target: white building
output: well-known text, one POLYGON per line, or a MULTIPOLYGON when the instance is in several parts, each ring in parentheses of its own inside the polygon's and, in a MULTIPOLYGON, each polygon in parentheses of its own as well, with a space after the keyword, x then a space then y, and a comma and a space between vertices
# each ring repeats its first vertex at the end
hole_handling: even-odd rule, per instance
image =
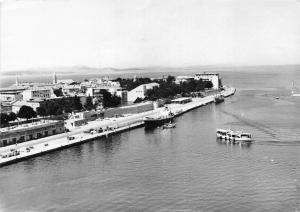
POLYGON ((32 108, 36 111, 37 108, 41 106, 41 102, 44 102, 41 100, 37 100, 29 101, 21 100, 19 101, 14 102, 10 105, 12 105, 12 112, 17 113, 18 113, 21 107, 24 106, 28 106, 32 108))
POLYGON ((62 86, 62 91, 65 96, 75 95, 81 92, 81 86, 79 85, 65 85, 67 86, 62 86))
POLYGON ((194 78, 195 80, 199 80, 202 79, 204 81, 211 81, 213 85, 213 89, 219 89, 219 74, 217 73, 204 73, 202 74, 196 74, 194 78))
POLYGON ((86 89, 86 96, 94 97, 98 98, 102 97, 101 90, 102 92, 103 88, 97 87, 90 87, 86 89))
POLYGON ((145 97, 146 91, 155 88, 153 87, 157 87, 160 85, 157 83, 150 83, 148 84, 144 84, 137 87, 130 91, 128 91, 127 96, 128 102, 133 102, 138 98, 144 99, 145 97))
POLYGON ((22 100, 22 96, 21 91, 15 91, 11 90, 13 91, 0 91, 0 101, 3 102, 11 102, 19 100, 22 100))
POLYGON ((36 87, 34 88, 28 89, 22 92, 23 98, 23 100, 39 99, 47 99, 51 97, 52 97, 52 89, 50 88, 46 88, 36 87))
POLYGON ((177 76, 175 82, 177 84, 184 83, 182 82, 187 82, 194 79, 194 77, 190 76, 177 76))
POLYGON ((44 137, 57 134, 62 133, 65 131, 64 122, 62 121, 46 120, 36 122, 23 124, 20 125, 3 128, 0 129, 0 147, 11 145, 18 143, 26 142, 27 141, 44 137))

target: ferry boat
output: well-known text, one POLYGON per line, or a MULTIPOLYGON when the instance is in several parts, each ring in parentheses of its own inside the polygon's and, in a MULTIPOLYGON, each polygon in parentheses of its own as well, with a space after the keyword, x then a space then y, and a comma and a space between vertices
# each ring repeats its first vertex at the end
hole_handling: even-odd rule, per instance
POLYGON ((215 104, 220 104, 218 103, 224 102, 224 96, 220 94, 217 94, 214 99, 215 104))
POLYGON ((216 134, 218 139, 226 140, 226 141, 235 143, 244 142, 250 142, 254 139, 252 139, 252 135, 250 133, 246 133, 241 131, 233 131, 229 129, 230 130, 218 129, 217 128, 216 134))
POLYGON ((166 107, 164 111, 163 111, 159 114, 156 116, 150 116, 146 117, 143 119, 144 121, 145 128, 154 128, 162 125, 169 122, 172 122, 173 118, 174 120, 175 115, 166 107))

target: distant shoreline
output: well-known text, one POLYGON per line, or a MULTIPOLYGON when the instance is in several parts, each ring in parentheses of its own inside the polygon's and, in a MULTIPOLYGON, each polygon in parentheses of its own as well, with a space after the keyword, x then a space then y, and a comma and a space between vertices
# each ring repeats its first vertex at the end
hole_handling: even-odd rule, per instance
POLYGON ((300 71, 300 64, 290 64, 286 65, 261 65, 257 66, 253 65, 246 66, 224 65, 216 65, 198 66, 176 67, 165 67, 161 66, 145 67, 120 68, 97 68, 81 66, 70 67, 36 68, 29 69, 25 70, 20 70, 2 71, 1 74, 3 76, 15 76, 16 74, 21 75, 39 74, 43 71, 43 74, 47 74, 51 75, 54 72, 61 75, 83 74, 90 74, 88 75, 97 74, 109 74, 132 73, 138 73, 142 72, 145 73, 168 72, 181 72, 179 71, 191 72, 196 70, 201 71, 213 72, 226 71, 235 71, 239 70, 252 71, 280 71, 278 68, 282 67, 300 71))

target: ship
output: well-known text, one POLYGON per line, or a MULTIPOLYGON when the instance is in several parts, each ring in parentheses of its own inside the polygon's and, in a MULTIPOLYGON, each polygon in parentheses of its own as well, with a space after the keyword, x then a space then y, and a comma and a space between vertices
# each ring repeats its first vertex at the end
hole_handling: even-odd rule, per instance
POLYGON ((174 113, 171 112, 169 108, 165 107, 164 110, 159 113, 159 114, 151 116, 148 116, 143 119, 145 127, 145 129, 152 129, 160 126, 165 124, 166 123, 172 122, 175 116, 174 113))

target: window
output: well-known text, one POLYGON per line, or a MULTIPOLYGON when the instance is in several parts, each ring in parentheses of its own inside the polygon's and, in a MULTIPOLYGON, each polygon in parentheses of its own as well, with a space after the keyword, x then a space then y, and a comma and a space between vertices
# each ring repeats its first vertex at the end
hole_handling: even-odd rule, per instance
POLYGON ((24 142, 25 140, 25 136, 21 136, 19 140, 19 142, 24 142))
POLYGON ((12 138, 12 143, 15 144, 17 140, 16 138, 12 138))
POLYGON ((52 133, 53 135, 56 134, 56 130, 52 130, 52 133))
POLYGON ((8 145, 7 144, 7 140, 2 140, 3 147, 4 146, 8 145))

